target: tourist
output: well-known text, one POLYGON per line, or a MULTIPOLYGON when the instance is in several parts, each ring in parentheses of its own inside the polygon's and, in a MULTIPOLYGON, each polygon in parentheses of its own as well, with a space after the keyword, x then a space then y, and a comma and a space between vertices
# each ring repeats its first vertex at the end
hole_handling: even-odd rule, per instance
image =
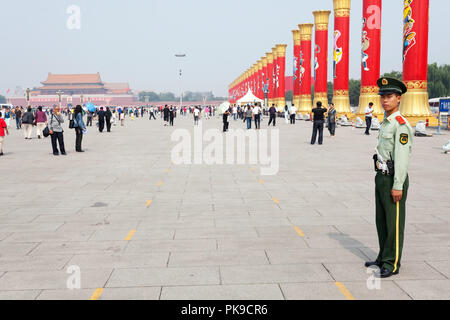
POLYGON ((256 105, 253 109, 253 115, 255 123, 255 127, 257 131, 258 130, 260 129, 261 121, 261 117, 262 111, 259 105, 256 105))
POLYGON ((119 114, 119 118, 120 120, 121 126, 124 126, 125 117, 125 113, 124 112, 120 112, 119 114))
POLYGON ((296 118, 297 110, 294 104, 290 107, 289 114, 290 112, 290 122, 291 126, 293 123, 295 126, 296 118))
POLYGON ((112 113, 113 126, 116 126, 117 124, 117 111, 114 109, 112 113))
POLYGON ((247 123, 247 129, 250 130, 251 128, 252 121, 253 117, 253 110, 251 106, 249 105, 247 105, 247 107, 244 113, 245 113, 245 120, 247 123))
POLYGON ((286 124, 289 124, 289 109, 287 105, 286 104, 284 108, 284 112, 285 120, 286 124))
POLYGON ((152 120, 152 117, 155 121, 156 120, 155 113, 154 115, 155 111, 155 110, 153 106, 151 106, 149 110, 150 116, 149 115, 149 120, 152 120))
POLYGON ((170 126, 173 126, 174 124, 175 112, 175 108, 172 106, 171 105, 169 112, 170 126))
POLYGON ((22 125, 22 110, 17 106, 15 110, 15 116, 16 126, 17 130, 20 130, 22 125))
POLYGON ((110 107, 106 107, 105 117, 106 121, 107 132, 111 132, 111 122, 112 114, 109 108, 110 107))
POLYGON ((327 109, 322 107, 322 102, 318 101, 316 105, 318 106, 316 108, 311 111, 314 115, 313 119, 314 123, 313 128, 313 133, 311 141, 311 143, 313 146, 316 142, 317 137, 317 133, 319 133, 319 142, 318 140, 319 145, 323 145, 323 137, 324 119, 324 115, 327 111, 327 109))
POLYGON ((83 113, 82 109, 80 105, 77 105, 75 109, 74 116, 74 120, 75 124, 74 124, 76 136, 76 141, 75 146, 76 152, 84 152, 82 149, 82 144, 83 134, 86 130, 86 128, 85 124, 83 120, 83 113))
POLYGON ((228 130, 229 124, 228 120, 228 116, 230 116, 230 114, 231 114, 229 110, 226 110, 223 115, 223 132, 227 132, 228 130))
POLYGON ((5 137, 5 135, 9 135, 9 133, 8 128, 6 123, 2 117, 2 112, 0 112, 0 156, 3 156, 3 145, 5 137))
POLYGON ((62 155, 66 155, 63 133, 64 132, 61 124, 64 123, 64 119, 60 111, 60 106, 55 106, 48 122, 48 126, 51 137, 51 141, 53 153, 54 157, 59 155, 59 151, 57 147, 57 141, 58 141, 60 149, 62 155))
POLYGON ((24 113, 22 118, 22 122, 23 126, 25 139, 31 140, 32 129, 34 122, 35 117, 33 115, 31 106, 30 105, 27 109, 27 112, 24 113))
POLYGON ((237 106, 235 105, 234 104, 232 111, 234 120, 236 121, 237 120, 238 110, 237 106))
POLYGON ((327 123, 328 125, 328 129, 332 138, 333 137, 335 136, 336 123, 337 119, 337 113, 333 102, 330 105, 330 109, 328 113, 327 123))
POLYGON ((87 122, 86 126, 92 127, 92 125, 94 113, 88 110, 87 115, 87 122))
POLYGON ((47 121, 47 117, 45 113, 45 112, 42 111, 42 106, 39 106, 37 112, 36 110, 35 118, 35 122, 37 134, 38 139, 41 139, 43 129, 46 127, 47 121))
POLYGON ((200 112, 199 108, 196 107, 194 110, 194 125, 198 125, 200 116, 200 112))
POLYGON ((164 110, 163 108, 164 120, 164 126, 168 126, 169 118, 169 113, 170 111, 168 105, 165 105, 164 110))
POLYGON ((8 109, 10 108, 6 107, 4 113, 4 120, 8 128, 10 126, 10 122, 12 114, 12 112, 8 109))
POLYGON ((105 125, 105 117, 106 115, 104 109, 103 111, 103 107, 101 107, 99 112, 98 113, 99 132, 103 132, 105 125))
POLYGON ((366 127, 365 135, 370 135, 370 131, 372 124, 372 120, 374 111, 373 107, 374 103, 372 102, 370 102, 368 107, 365 109, 365 113, 366 127))
POLYGON ((275 107, 275 104, 272 104, 272 106, 269 110, 270 120, 268 126, 270 126, 273 121, 273 125, 275 128, 276 124, 276 119, 277 111, 275 107))

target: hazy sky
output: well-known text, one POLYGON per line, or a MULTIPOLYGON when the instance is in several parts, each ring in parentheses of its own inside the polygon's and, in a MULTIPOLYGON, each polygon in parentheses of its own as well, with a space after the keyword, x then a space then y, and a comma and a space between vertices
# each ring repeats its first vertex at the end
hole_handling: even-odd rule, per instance
MULTIPOLYGON (((0 0, 0 37, 1 41, 0 62, 0 94, 4 94, 9 87, 13 91, 16 86, 37 86, 46 79, 47 73, 91 73, 100 72, 103 80, 109 82, 129 82, 132 88, 138 90, 146 89, 161 92, 168 91, 179 92, 178 63, 173 54, 186 53, 187 57, 184 61, 184 89, 194 91, 212 91, 217 95, 228 95, 228 84, 259 59, 277 43, 288 43, 286 72, 292 75, 292 58, 293 42, 291 30, 295 29, 299 23, 313 23, 313 10, 332 10, 333 0, 270 0, 164 0, 0 0), (69 15, 66 11, 71 4, 81 8, 81 30, 69 30, 66 25, 69 15)), ((382 54, 382 72, 401 70, 402 48, 402 20, 403 0, 384 0, 383 7, 382 54)), ((447 21, 450 4, 448 0, 430 0, 430 48, 429 61, 450 64, 450 44, 447 21)), ((360 79, 360 51, 362 0, 352 0, 350 71, 351 78, 360 79)), ((330 16, 329 80, 332 75, 332 42, 333 16, 330 16)))

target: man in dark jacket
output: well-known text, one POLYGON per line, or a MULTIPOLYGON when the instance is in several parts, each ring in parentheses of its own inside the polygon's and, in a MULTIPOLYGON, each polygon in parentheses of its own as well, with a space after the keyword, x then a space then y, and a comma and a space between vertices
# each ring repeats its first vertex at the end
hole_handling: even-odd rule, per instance
POLYGON ((103 132, 105 124, 105 119, 106 115, 104 109, 103 111, 103 107, 101 107, 99 112, 98 113, 99 129, 100 132, 103 132))
POLYGON ((272 106, 269 110, 270 120, 268 125, 270 126, 273 121, 273 126, 276 126, 276 119, 277 111, 275 107, 275 104, 272 104, 272 106))
POLYGON ((317 103, 317 107, 316 108, 312 110, 314 120, 313 133, 311 141, 312 146, 316 143, 317 133, 318 131, 319 133, 319 145, 323 145, 323 137, 324 121, 325 117, 324 116, 327 111, 327 109, 326 108, 322 108, 322 102, 318 101, 317 103))
POLYGON ((107 132, 111 132, 111 122, 112 114, 108 106, 106 109, 105 117, 106 121, 107 132))

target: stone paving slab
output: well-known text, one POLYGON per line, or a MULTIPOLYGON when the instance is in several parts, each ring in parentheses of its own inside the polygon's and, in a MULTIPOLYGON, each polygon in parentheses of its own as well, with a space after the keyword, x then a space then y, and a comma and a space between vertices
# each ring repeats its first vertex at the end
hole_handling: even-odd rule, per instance
POLYGON ((265 251, 271 264, 275 265, 298 264, 305 264, 310 263, 314 264, 321 263, 339 262, 343 263, 348 262, 359 262, 360 264, 365 262, 366 257, 362 252, 355 248, 337 248, 327 249, 319 248, 310 249, 312 248, 304 249, 303 248, 294 250, 290 249, 284 250, 277 250, 269 249, 265 251))
POLYGON ((333 280, 321 264, 298 264, 296 265, 277 265, 261 266, 221 267, 222 280, 224 284, 261 284, 278 283, 301 282, 319 282, 333 280))
POLYGON ((68 263, 72 256, 70 255, 46 256, 31 256, 21 255, 15 256, 9 255, 0 257, 0 271, 29 271, 60 270, 68 263))
POLYGON ((269 264, 266 254, 264 250, 254 250, 238 249, 240 250, 226 251, 213 251, 191 252, 171 252, 168 267, 194 266, 222 266, 265 265, 269 264))
POLYGON ((114 271, 106 286, 115 288, 130 287, 163 286, 211 285, 219 285, 220 281, 219 271, 218 267, 187 267, 183 268, 153 268, 131 269, 118 269, 114 271))
MULTIPOLYGON (((25 272, 8 272, 0 278, 0 291, 13 290, 25 290, 48 289, 67 289, 67 282, 70 275, 64 271, 27 271, 25 272)), ((101 269, 97 268, 95 269, 83 269, 81 275, 81 288, 96 288, 103 287, 110 276, 113 269, 101 269)))
POLYGON ((285 300, 280 289, 277 284, 271 284, 269 285, 232 285, 210 286, 195 286, 173 287, 162 287, 161 300, 188 300, 192 301, 203 300, 242 300, 246 301, 251 300, 268 300, 272 301, 277 300, 285 300))
MULTIPOLYGON (((159 300, 161 292, 161 287, 149 287, 145 288, 104 288, 98 300, 127 300, 131 296, 135 300, 149 301, 152 300, 159 300)), ((43 290, 36 300, 89 300, 95 289, 83 289, 81 290, 43 290)))
POLYGON ((396 280, 397 285, 403 289, 410 296, 415 300, 450 300, 450 280, 401 280, 403 281, 396 280))
POLYGON ((9 300, 13 301, 14 300, 24 300, 28 301, 31 300, 35 300, 40 293, 40 291, 38 290, 26 290, 24 291, 0 291, 0 301, 9 300))

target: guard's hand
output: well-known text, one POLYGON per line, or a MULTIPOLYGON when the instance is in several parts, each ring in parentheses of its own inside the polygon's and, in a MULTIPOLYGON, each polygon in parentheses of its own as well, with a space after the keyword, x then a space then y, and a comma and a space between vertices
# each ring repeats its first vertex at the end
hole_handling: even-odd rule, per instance
POLYGON ((51 135, 54 133, 53 130, 50 130, 49 133, 51 135))
POLYGON ((403 191, 396 190, 392 190, 391 194, 392 194, 393 199, 394 203, 397 203, 401 201, 403 197, 403 191))

